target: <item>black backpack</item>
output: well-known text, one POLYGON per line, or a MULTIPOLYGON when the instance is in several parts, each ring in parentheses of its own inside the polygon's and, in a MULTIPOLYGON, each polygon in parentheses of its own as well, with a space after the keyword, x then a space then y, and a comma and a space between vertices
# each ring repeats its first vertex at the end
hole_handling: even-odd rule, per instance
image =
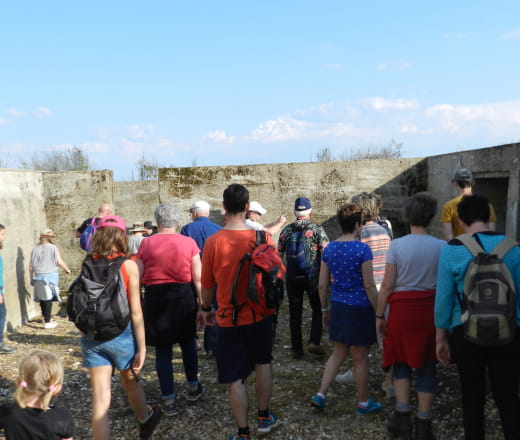
POLYGON ((517 325, 516 292, 514 283, 508 268, 502 260, 505 255, 513 248, 519 244, 513 240, 506 237, 488 254, 476 240, 472 239, 469 234, 462 234, 456 238, 470 251, 474 258, 469 264, 464 281, 464 290, 462 300, 456 293, 462 312, 461 319, 464 324, 465 338, 476 345, 487 346, 497 346, 509 343, 514 339, 517 325))
POLYGON ((68 319, 74 322, 77 328, 88 336, 88 340, 107 341, 112 339, 124 332, 130 321, 130 310, 124 281, 120 275, 121 265, 129 258, 122 256, 111 259, 102 258, 95 260, 92 256, 88 256, 83 260, 81 275, 70 285, 67 306, 68 319))

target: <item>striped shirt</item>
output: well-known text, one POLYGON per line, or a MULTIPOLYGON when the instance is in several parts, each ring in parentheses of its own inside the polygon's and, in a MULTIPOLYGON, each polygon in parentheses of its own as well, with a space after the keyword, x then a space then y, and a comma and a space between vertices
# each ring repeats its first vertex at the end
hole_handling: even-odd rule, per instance
POLYGON ((391 239, 385 228, 373 221, 368 221, 361 227, 360 241, 369 245, 373 255, 373 274, 376 285, 380 285, 382 283, 384 275, 386 263, 386 255, 390 247, 391 239))

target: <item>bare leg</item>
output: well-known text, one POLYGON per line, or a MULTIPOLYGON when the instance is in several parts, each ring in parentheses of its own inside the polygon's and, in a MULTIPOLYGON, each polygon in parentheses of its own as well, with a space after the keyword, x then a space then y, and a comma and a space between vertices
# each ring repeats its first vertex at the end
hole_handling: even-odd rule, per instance
POLYGON ((404 378, 402 379, 394 379, 394 383, 396 395, 396 402, 401 403, 410 404, 410 393, 411 385, 409 379, 404 378))
POLYGON ((238 427, 248 427, 248 399, 247 390, 245 382, 240 379, 230 384, 230 397, 232 412, 238 427))
POLYGON ((126 392, 130 406, 140 422, 146 419, 149 414, 144 391, 140 383, 136 381, 129 368, 128 369, 120 372, 122 386, 126 392))
POLYGON ((256 385, 257 404, 259 410, 263 410, 268 409, 271 397, 273 381, 272 378, 272 368, 270 363, 268 364, 256 364, 255 368, 256 372, 256 385))
POLYGON ((364 402, 368 400, 368 355, 369 347, 365 346, 352 346, 351 348, 352 358, 354 366, 355 375, 354 376, 356 384, 359 402, 364 402))
POLYGON ((92 392, 92 427, 95 440, 110 440, 110 427, 108 415, 111 399, 111 384, 112 366, 101 366, 89 369, 92 392))
POLYGON ((417 393, 418 397, 418 410, 422 412, 424 412, 431 413, 433 404, 434 397, 434 393, 419 392, 417 393))
POLYGON ((327 362, 326 362, 319 393, 326 394, 329 387, 338 372, 341 365, 347 357, 349 351, 349 347, 342 343, 335 342, 334 345, 333 351, 327 362))

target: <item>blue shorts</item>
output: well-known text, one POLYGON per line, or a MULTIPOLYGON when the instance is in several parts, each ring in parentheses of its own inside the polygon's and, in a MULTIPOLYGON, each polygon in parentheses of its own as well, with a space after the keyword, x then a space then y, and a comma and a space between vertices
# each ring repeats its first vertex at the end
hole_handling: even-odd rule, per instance
POLYGON ((330 308, 329 327, 329 339, 334 342, 342 343, 348 346, 370 346, 376 342, 376 330, 374 309, 370 307, 354 306, 348 305, 331 300, 330 308))
POLYGON ((227 327, 217 327, 217 340, 216 359, 218 371, 218 381, 223 384, 230 383, 247 378, 254 369, 256 364, 269 364, 272 359, 273 318, 269 317, 250 325, 227 327))
POLYGON ((121 370, 126 370, 130 368, 137 350, 137 346, 133 331, 132 326, 130 323, 125 330, 117 337, 108 341, 103 342, 92 340, 90 342, 84 334, 81 339, 81 345, 83 356, 83 366, 86 368, 91 368, 103 366, 111 366, 121 370))

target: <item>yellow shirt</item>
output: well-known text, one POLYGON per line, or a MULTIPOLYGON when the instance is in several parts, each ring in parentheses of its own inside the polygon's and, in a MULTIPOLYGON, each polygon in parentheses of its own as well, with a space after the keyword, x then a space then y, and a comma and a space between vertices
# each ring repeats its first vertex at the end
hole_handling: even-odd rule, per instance
MULTIPOLYGON (((450 200, 443 205, 441 213, 440 222, 443 223, 451 223, 453 233, 453 237, 456 237, 464 232, 464 231, 458 220, 457 205, 462 199, 464 195, 460 195, 450 200)), ((490 215, 489 222, 496 222, 496 215, 494 210, 491 204, 489 204, 490 211, 490 215)))

